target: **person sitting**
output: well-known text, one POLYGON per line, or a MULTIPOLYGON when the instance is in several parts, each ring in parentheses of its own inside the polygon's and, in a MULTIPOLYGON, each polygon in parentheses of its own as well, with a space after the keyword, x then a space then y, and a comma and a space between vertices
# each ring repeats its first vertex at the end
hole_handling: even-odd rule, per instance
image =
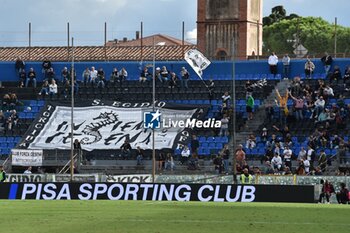
POLYGON ((82 75, 84 86, 86 87, 88 83, 90 80, 90 71, 88 67, 83 71, 82 75))
POLYGON ((36 88, 36 74, 33 68, 32 67, 29 69, 29 73, 28 71, 26 82, 25 87, 28 87, 29 83, 32 83, 34 88, 36 88))
POLYGON ((338 83, 338 82, 342 77, 341 71, 339 66, 335 66, 333 72, 330 76, 330 83, 334 82, 334 81, 338 83))
POLYGON ((66 67, 64 67, 61 72, 62 83, 64 84, 65 83, 68 78, 69 80, 69 75, 68 68, 66 67))
POLYGON ((176 74, 173 72, 171 72, 171 77, 168 83, 168 86, 171 90, 175 87, 177 87, 178 78, 176 74))
POLYGON ((169 170, 173 171, 175 167, 175 165, 172 154, 170 153, 168 153, 166 157, 165 166, 165 170, 169 170))
POLYGON ((166 67, 167 66, 163 66, 160 72, 161 78, 163 82, 167 82, 169 78, 168 75, 169 77, 169 73, 166 67))
POLYGON ((223 165, 223 161, 221 155, 217 155, 214 159, 213 162, 215 169, 215 170, 217 174, 221 174, 223 171, 224 166, 223 165))
POLYGON ((56 96, 58 92, 58 87, 55 80, 53 79, 51 83, 50 85, 49 83, 49 90, 50 100, 52 100, 54 96, 56 96))
POLYGON ((146 67, 144 67, 144 68, 140 75, 139 82, 141 83, 145 83, 148 79, 149 75, 150 76, 152 75, 148 72, 148 68, 146 67))
POLYGON ((119 73, 117 68, 113 68, 113 70, 110 75, 109 81, 109 85, 107 86, 113 87, 111 86, 116 86, 118 82, 119 78, 119 73))
POLYGON ((98 73, 94 66, 91 67, 90 76, 90 82, 92 87, 94 87, 97 83, 97 79, 98 73))
POLYGON ((255 148, 256 146, 256 139, 254 135, 255 134, 250 134, 246 141, 246 148, 251 149, 255 148))
POLYGON ((181 152, 181 157, 180 162, 182 165, 187 164, 191 153, 189 148, 187 147, 189 146, 185 146, 181 152))
POLYGON ((43 100, 47 94, 48 96, 49 94, 49 84, 47 80, 45 80, 42 85, 40 92, 37 94, 40 96, 42 96, 43 100))
POLYGON ((121 88, 123 83, 123 82, 127 80, 128 74, 127 70, 123 67, 119 72, 118 74, 118 78, 117 80, 120 86, 121 88))
POLYGON ((278 153, 275 153, 274 156, 271 161, 271 166, 275 169, 281 170, 282 166, 282 159, 278 153))
POLYGON ((105 86, 105 73, 103 69, 101 68, 100 68, 97 73, 97 88, 102 87, 100 88, 104 88, 105 86))

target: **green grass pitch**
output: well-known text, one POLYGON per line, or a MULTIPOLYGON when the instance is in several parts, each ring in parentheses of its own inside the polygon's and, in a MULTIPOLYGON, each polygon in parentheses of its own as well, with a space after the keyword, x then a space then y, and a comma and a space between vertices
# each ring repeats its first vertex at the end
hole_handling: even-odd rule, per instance
POLYGON ((136 233, 141 232, 163 233, 172 232, 176 233, 193 232, 203 233, 210 232, 237 232, 241 233, 252 232, 265 233, 263 232, 276 233, 280 232, 287 233, 291 232, 341 233, 350 232, 350 205, 289 204, 271 203, 220 203, 178 202, 125 201, 6 201, 0 200, 0 207, 1 217, 0 232, 13 233, 108 233, 124 232, 136 233))

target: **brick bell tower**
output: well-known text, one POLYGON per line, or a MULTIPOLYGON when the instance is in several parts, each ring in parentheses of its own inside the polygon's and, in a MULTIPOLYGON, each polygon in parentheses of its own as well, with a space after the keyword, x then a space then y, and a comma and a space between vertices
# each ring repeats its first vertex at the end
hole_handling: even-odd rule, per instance
POLYGON ((199 50, 205 54, 209 59, 216 60, 231 60, 234 49, 233 51, 233 44, 235 44, 235 59, 247 59, 248 56, 255 55, 261 55, 262 51, 262 8, 263 0, 197 0, 197 45, 199 50))

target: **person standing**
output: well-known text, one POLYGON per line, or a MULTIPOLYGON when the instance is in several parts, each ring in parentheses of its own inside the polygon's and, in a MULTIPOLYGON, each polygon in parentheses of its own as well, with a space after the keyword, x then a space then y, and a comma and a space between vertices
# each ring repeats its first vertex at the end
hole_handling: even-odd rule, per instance
POLYGON ((181 70, 181 80, 182 88, 188 89, 188 83, 189 77, 189 73, 185 67, 182 67, 181 70))
POLYGON ((220 152, 222 155, 223 164, 225 173, 228 174, 229 170, 229 157, 230 153, 229 151, 228 144, 225 144, 225 145, 221 152, 220 152))
POLYGON ((222 137, 225 137, 229 135, 229 130, 228 132, 229 124, 229 120, 230 120, 228 116, 226 115, 228 114, 224 114, 221 120, 220 119, 221 123, 221 126, 219 135, 222 137))
POLYGON ((292 151, 289 147, 289 146, 286 145, 284 150, 283 151, 283 157, 284 163, 287 168, 288 166, 291 171, 292 169, 292 151))
POLYGON ((243 164, 244 161, 245 163, 245 157, 246 155, 243 149, 243 145, 241 144, 239 144, 238 149, 237 149, 235 154, 236 158, 236 161, 238 165, 242 166, 243 164))
POLYGON ((311 79, 312 77, 312 75, 314 71, 315 67, 314 63, 309 59, 311 58, 307 58, 307 60, 304 66, 305 74, 306 78, 311 79))
POLYGON ((328 75, 333 61, 333 59, 326 51, 325 54, 321 59, 322 63, 323 63, 326 75, 328 75))
MULTIPOLYGON (((339 204, 348 204, 350 200, 350 195, 348 187, 347 189, 345 183, 340 183, 340 188, 341 188, 339 192, 336 193, 336 197, 339 204)), ((1 179, 0 181, 1 183, 1 179)))
POLYGON ((199 142, 196 135, 193 135, 192 137, 191 144, 192 156, 197 159, 198 159, 198 149, 200 146, 199 142))
POLYGON ((50 60, 46 57, 45 57, 43 62, 42 63, 42 72, 44 76, 44 79, 47 79, 47 74, 50 69, 51 67, 52 69, 52 64, 50 60))
POLYGON ((290 58, 288 54, 285 54, 283 58, 282 57, 283 69, 283 78, 285 79, 289 79, 290 67, 290 58))
POLYGON ((330 204, 330 199, 331 195, 334 191, 334 188, 332 184, 327 181, 329 180, 323 181, 325 180, 321 180, 322 188, 321 193, 319 197, 319 202, 317 203, 323 203, 323 199, 326 198, 327 204, 330 204))
POLYGON ((249 95, 246 102, 246 110, 248 117, 247 115, 248 120, 252 120, 253 118, 253 111, 255 103, 254 98, 251 96, 253 95, 249 95))
POLYGON ((4 171, 2 166, 0 166, 0 182, 4 182, 6 179, 6 172, 4 171))
POLYGON ((122 151, 121 157, 124 159, 126 159, 130 158, 131 149, 132 149, 130 144, 128 140, 129 139, 125 139, 125 140, 121 147, 120 148, 122 151))
POLYGON ((325 149, 321 149, 321 150, 318 160, 318 164, 322 171, 323 172, 327 171, 326 170, 327 162, 327 156, 324 150, 325 149))
POLYGON ((268 62, 271 74, 273 74, 275 77, 277 73, 277 71, 278 58, 275 54, 275 52, 272 52, 268 59, 268 62))
POLYGON ((137 165, 143 165, 143 160, 144 154, 143 156, 143 151, 138 145, 137 148, 137 155, 136 157, 137 161, 137 165))
POLYGON ((15 69, 18 76, 21 72, 21 71, 25 69, 25 62, 20 58, 22 57, 18 57, 16 60, 15 65, 15 69))
POLYGON ((75 155, 76 154, 80 164, 82 164, 83 159, 82 154, 82 149, 81 144, 79 140, 80 139, 75 139, 73 145, 75 155))
POLYGON ((24 172, 24 174, 32 174, 32 168, 30 165, 24 172))
POLYGON ((277 88, 275 89, 278 100, 278 102, 276 99, 276 101, 278 105, 280 110, 280 112, 279 116, 281 125, 286 125, 287 121, 287 117, 289 113, 288 107, 287 102, 288 104, 289 92, 287 88, 284 97, 283 95, 282 97, 277 88))
POLYGON ((249 172, 247 168, 246 168, 242 170, 244 171, 243 172, 240 177, 241 183, 242 184, 252 184, 252 180, 253 178, 251 174, 249 174, 249 172))

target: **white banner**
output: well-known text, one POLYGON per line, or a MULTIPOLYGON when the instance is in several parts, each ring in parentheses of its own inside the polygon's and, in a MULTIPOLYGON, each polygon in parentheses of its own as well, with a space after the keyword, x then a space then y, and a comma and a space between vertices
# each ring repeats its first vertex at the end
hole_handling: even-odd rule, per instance
MULTIPOLYGON (((112 149, 119 149, 127 138, 131 146, 134 150, 138 145, 143 149, 152 149, 152 130, 144 127, 144 112, 151 112, 151 108, 120 108, 106 105, 102 106, 74 107, 74 138, 79 140, 83 149, 89 151, 96 149, 101 149, 105 150, 112 149)), ((71 139, 71 126, 70 122, 71 114, 71 107, 57 106, 55 108, 47 105, 48 111, 43 111, 42 115, 31 130, 36 131, 36 135, 30 132, 26 138, 30 140, 27 148, 32 149, 70 149, 71 145, 70 141, 71 139)), ((185 128, 178 126, 164 127, 155 131, 155 149, 171 148, 176 147, 176 138, 180 139, 184 142, 184 137, 189 137, 188 133, 182 135, 185 128)), ((160 109, 162 121, 167 122, 191 119, 197 109, 169 109, 164 108, 160 109)))
POLYGON ((197 74, 200 78, 202 78, 203 70, 207 68, 211 63, 202 53, 195 49, 191 49, 185 53, 185 59, 187 62, 197 74))
POLYGON ((36 150, 30 149, 32 150, 20 149, 12 149, 12 165, 25 166, 42 166, 42 164, 43 150, 36 150))
POLYGON ((136 174, 134 175, 110 175, 106 177, 106 182, 123 183, 151 183, 152 181, 152 175, 150 174, 136 174))

